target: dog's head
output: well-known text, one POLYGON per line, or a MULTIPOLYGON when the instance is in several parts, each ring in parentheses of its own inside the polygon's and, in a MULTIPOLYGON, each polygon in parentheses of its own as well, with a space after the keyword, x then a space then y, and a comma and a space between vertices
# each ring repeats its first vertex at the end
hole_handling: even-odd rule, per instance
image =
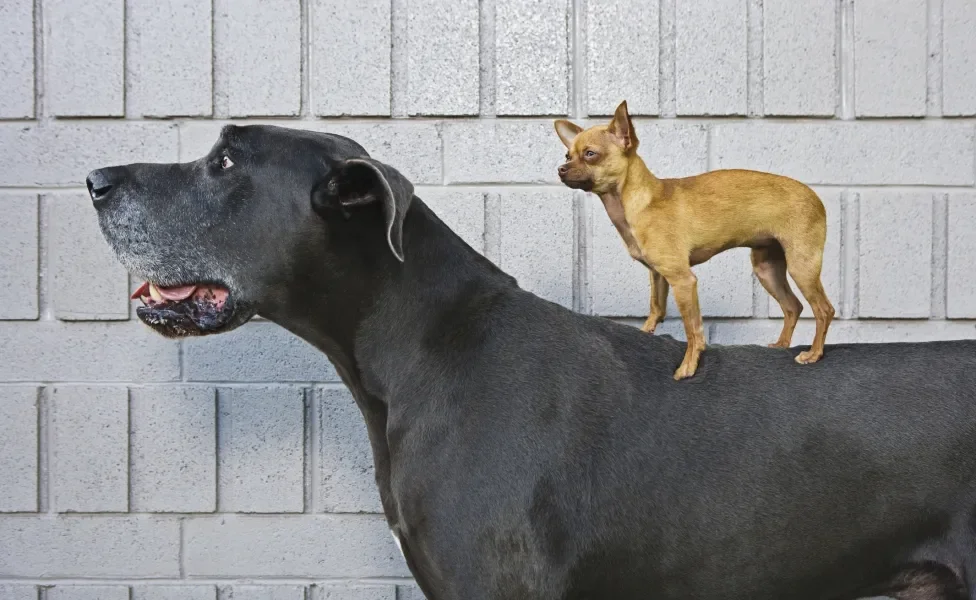
POLYGON ((403 262, 402 225, 413 195, 413 186, 396 170, 370 158, 361 145, 341 136, 269 126, 225 126, 210 153, 196 161, 176 164, 134 164, 98 169, 88 174, 87 183, 103 234, 123 265, 146 282, 133 295, 144 303, 136 311, 140 319, 164 335, 172 337, 209 334, 234 329, 258 313, 289 301, 286 297, 296 280, 311 286, 325 285, 315 276, 321 272, 349 270, 350 260, 403 262))
POLYGON ((630 162, 636 155, 638 140, 627 107, 626 101, 623 101, 616 110, 613 118, 609 124, 592 127, 585 130, 568 120, 556 120, 554 123, 557 134, 567 148, 566 162, 558 168, 558 174, 563 183, 569 187, 597 193, 603 193, 613 191, 626 172, 630 162))

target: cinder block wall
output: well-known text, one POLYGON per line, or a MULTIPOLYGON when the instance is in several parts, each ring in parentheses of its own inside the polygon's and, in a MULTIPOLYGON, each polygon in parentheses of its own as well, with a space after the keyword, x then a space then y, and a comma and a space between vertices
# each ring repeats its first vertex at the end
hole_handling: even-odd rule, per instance
MULTIPOLYGON (((964 0, 212 0, 150 2, 141 0, 2 0, 0 9, 0 579, 2 600, 215 600, 389 600, 418 597, 379 513, 364 427, 351 399, 322 355, 268 322, 254 322, 232 334, 180 343, 152 335, 136 321, 127 294, 135 284, 106 250, 83 187, 89 169, 121 162, 190 160, 208 150, 223 122, 271 122, 349 135, 412 178, 423 198, 467 240, 536 293, 579 311, 640 323, 648 306, 646 272, 630 261, 597 200, 559 186, 554 171, 564 152, 551 127, 553 115, 600 123, 624 97, 636 115, 643 156, 660 176, 679 176, 727 166, 777 171, 814 185, 827 206, 830 225, 823 280, 838 311, 829 342, 976 338, 976 118, 976 2, 964 0)), ((731 251, 697 269, 710 343, 767 343, 779 332, 779 311, 751 276, 747 251, 731 251)), ((808 343, 813 326, 806 318, 794 338, 808 343)), ((663 330, 681 336, 680 322, 672 318, 663 330)))

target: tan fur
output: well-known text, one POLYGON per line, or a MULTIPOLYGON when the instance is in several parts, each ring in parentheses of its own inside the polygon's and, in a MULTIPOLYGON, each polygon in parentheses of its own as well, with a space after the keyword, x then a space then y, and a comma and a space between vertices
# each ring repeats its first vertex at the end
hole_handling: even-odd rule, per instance
POLYGON ((823 250, 826 237, 826 212, 820 199, 810 187, 787 177, 749 170, 721 170, 679 179, 658 179, 637 154, 638 141, 625 102, 619 106, 611 123, 584 130, 566 120, 555 121, 556 132, 568 149, 567 162, 559 168, 560 177, 567 186, 597 193, 632 257, 650 268, 651 288, 650 314, 642 329, 650 334, 665 317, 666 296, 672 289, 684 323, 688 341, 686 353, 674 376, 678 380, 693 376, 705 344, 695 277, 690 268, 734 246, 752 248, 753 269, 765 289, 778 301, 784 312, 784 325, 778 340, 770 346, 788 348, 802 308, 785 277, 790 274, 815 313, 816 331, 811 348, 795 357, 798 363, 813 363, 821 358, 827 330, 835 312, 824 292, 820 278, 823 250))

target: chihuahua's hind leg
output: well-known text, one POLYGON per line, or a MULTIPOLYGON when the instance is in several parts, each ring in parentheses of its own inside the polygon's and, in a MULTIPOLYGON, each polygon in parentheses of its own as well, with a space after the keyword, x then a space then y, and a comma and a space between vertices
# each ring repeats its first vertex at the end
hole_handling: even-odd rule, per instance
POLYGON ((779 339, 769 347, 789 348, 796 325, 803 306, 794 294, 787 279, 787 266, 785 254, 782 246, 774 241, 768 245, 752 249, 751 258, 754 272, 766 291, 779 303, 784 315, 783 327, 779 339))
POLYGON ((666 306, 669 289, 669 285, 666 279, 651 268, 650 272, 650 310, 648 318, 641 329, 648 333, 653 333, 657 325, 663 321, 666 313, 666 306))
POLYGON ((789 273, 810 305, 816 321, 816 329, 814 339, 810 349, 801 353, 795 358, 796 362, 803 364, 814 363, 822 357, 826 335, 835 313, 834 309, 826 295, 820 279, 822 260, 822 248, 813 248, 809 247, 796 249, 787 246, 786 251, 787 266, 789 273))

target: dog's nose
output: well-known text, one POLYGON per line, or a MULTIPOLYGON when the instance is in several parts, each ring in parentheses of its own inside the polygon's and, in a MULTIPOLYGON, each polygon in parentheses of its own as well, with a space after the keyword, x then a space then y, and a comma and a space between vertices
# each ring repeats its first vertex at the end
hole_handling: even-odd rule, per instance
POLYGON ((565 164, 558 167, 558 173, 560 177, 564 177, 567 173, 569 168, 565 164))
POLYGON ((113 188, 113 184, 104 169, 95 169, 86 177, 87 188, 94 203, 97 203, 105 198, 113 188))

